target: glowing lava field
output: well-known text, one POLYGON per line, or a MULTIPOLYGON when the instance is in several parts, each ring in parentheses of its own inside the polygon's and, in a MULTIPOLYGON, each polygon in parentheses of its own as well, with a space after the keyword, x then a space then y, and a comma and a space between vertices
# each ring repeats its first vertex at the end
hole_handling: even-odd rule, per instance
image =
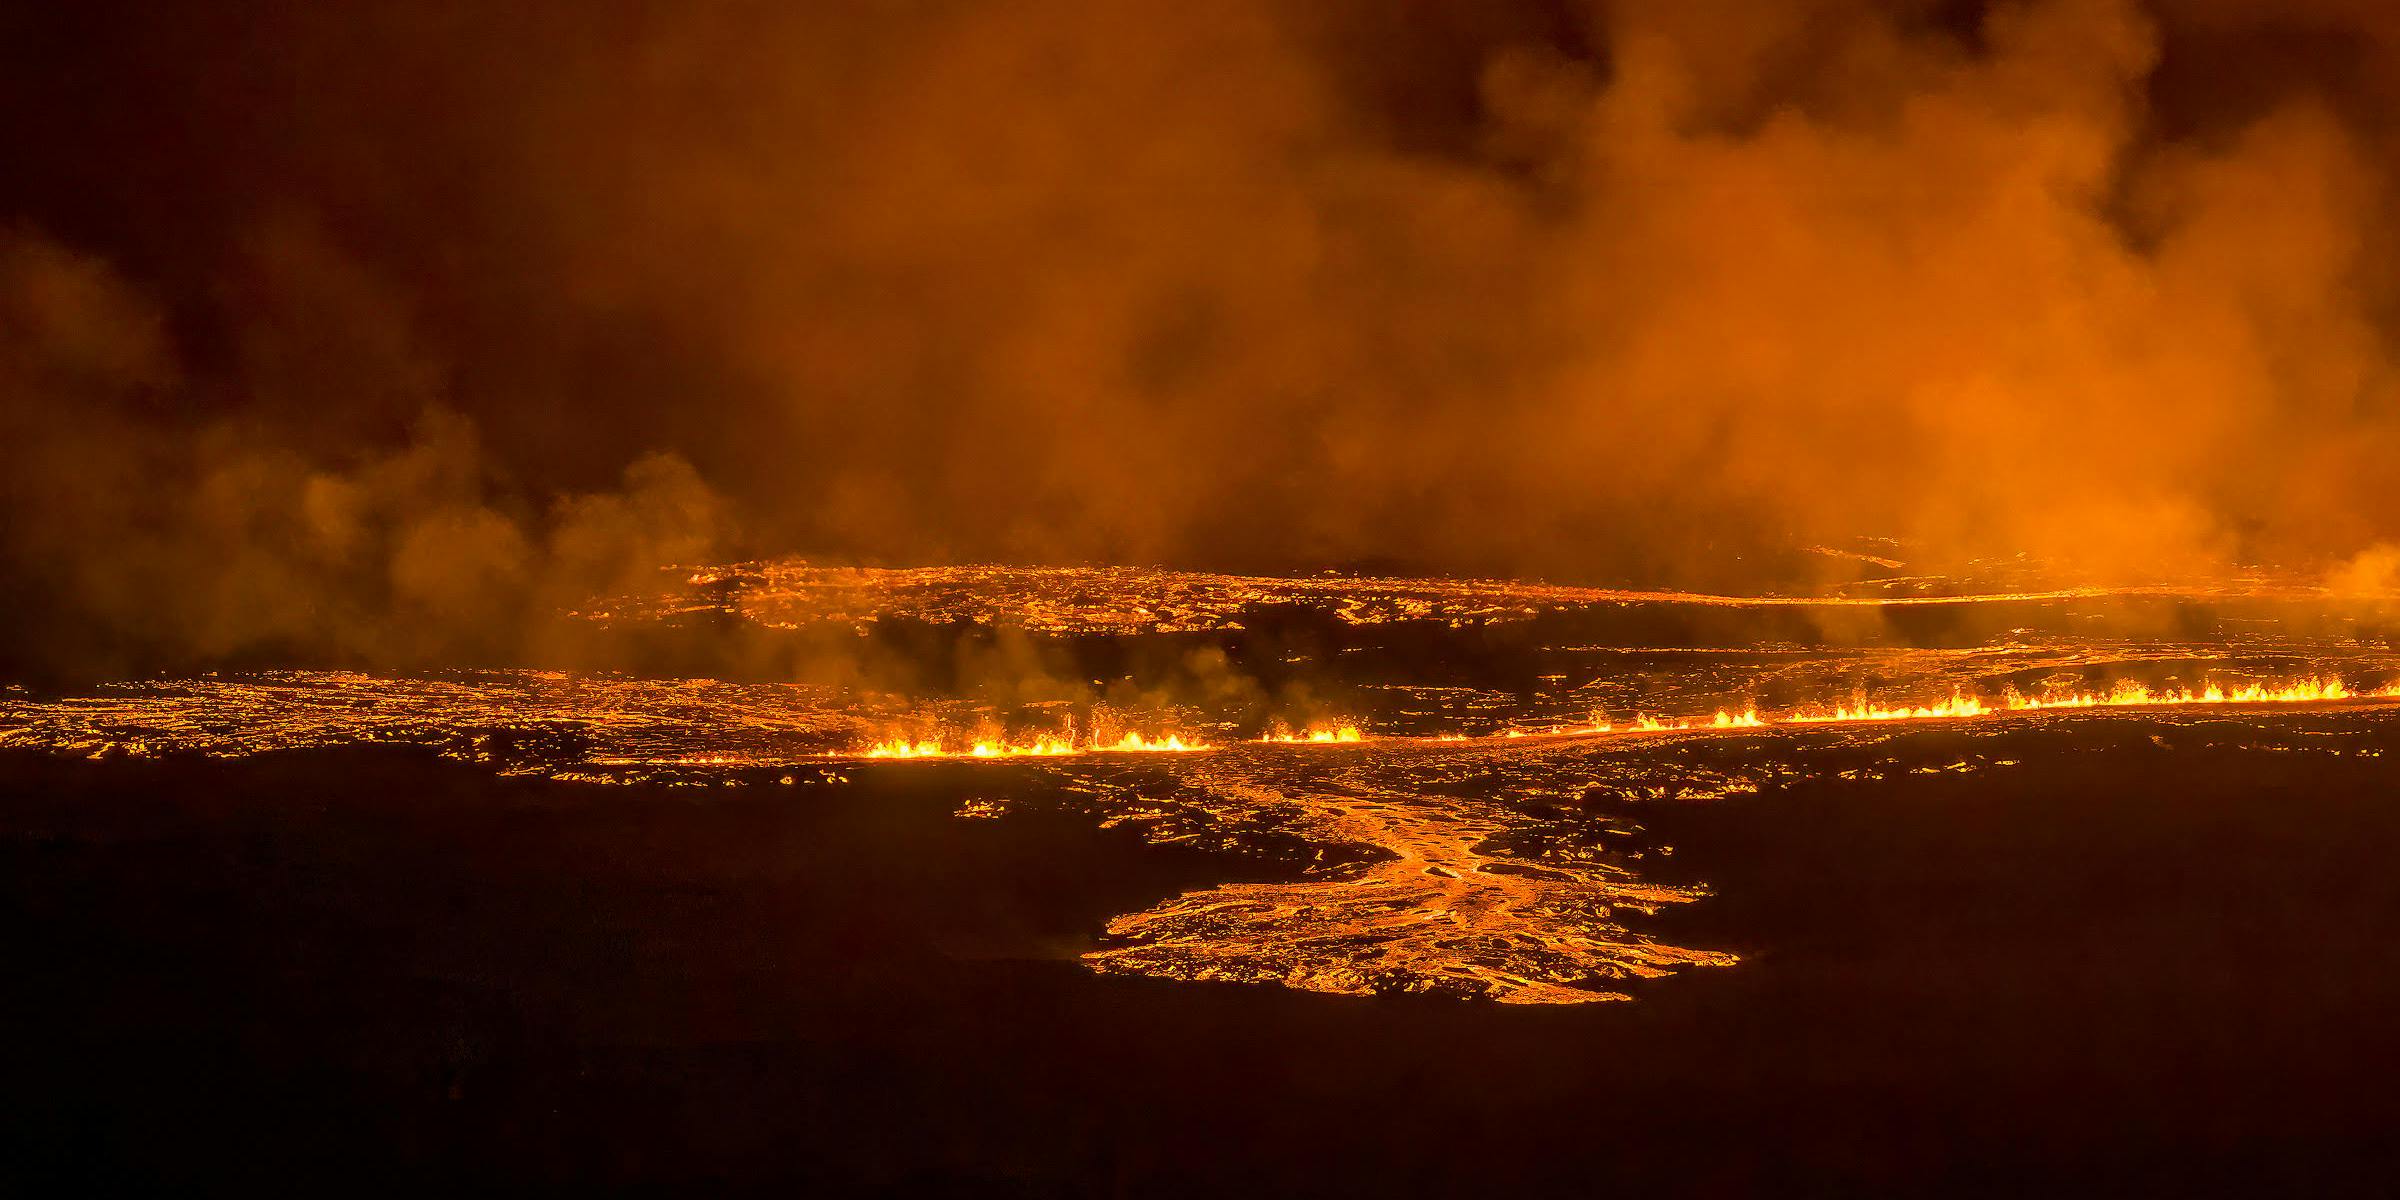
POLYGON ((2400 714, 2400 659, 2373 626, 2337 616, 2326 598, 2294 590, 1939 592, 1902 598, 1677 596, 1444 580, 1236 578, 1161 572, 971 569, 884 572, 775 566, 692 571, 668 594, 596 605, 595 621, 650 629, 717 613, 781 634, 831 626, 860 645, 826 683, 529 671, 449 672, 413 678, 302 671, 128 683, 67 695, 11 694, 0 706, 0 746, 88 756, 236 756, 357 744, 413 745, 505 773, 577 783, 799 788, 847 787, 867 772, 942 771, 966 818, 1043 805, 1240 855, 1299 846, 1307 863, 1289 878, 1191 891, 1109 921, 1082 955, 1094 970, 1349 993, 1430 992, 1539 1004, 1625 997, 1627 984, 1689 967, 1733 965, 1731 952, 1668 944, 1646 932, 1657 913, 1708 896, 1707 879, 1660 869, 1674 850, 1647 831, 1642 806, 1771 791, 1818 777, 2003 770, 2108 727, 2257 752, 2377 755, 2400 714), (906 655, 979 663, 935 689, 889 668, 906 655), (1946 624, 1907 627, 1908 614, 1931 610, 1946 624))

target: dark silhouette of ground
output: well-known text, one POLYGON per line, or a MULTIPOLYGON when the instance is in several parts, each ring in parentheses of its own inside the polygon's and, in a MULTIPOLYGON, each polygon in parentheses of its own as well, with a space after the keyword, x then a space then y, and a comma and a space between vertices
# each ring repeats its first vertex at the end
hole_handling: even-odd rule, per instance
POLYGON ((1281 869, 1166 847, 1039 807, 987 822, 949 815, 981 779, 972 768, 880 773, 852 788, 614 789, 511 780, 413 753, 358 750, 207 763, 0 759, 1 1023, 0 1191, 13 1195, 214 1189, 418 1193, 438 1189, 1169 1194, 1402 1193, 1541 1186, 1557 1194, 2370 1194, 2391 1178, 2400 995, 2400 759, 2171 750, 2115 732, 2106 750, 2061 724, 2005 771, 1805 786, 1731 801, 1645 807, 1642 819, 1720 893, 1657 922, 1670 941, 1743 951, 1746 963, 1643 985, 1637 1003, 1534 1009, 1402 998, 1371 1000, 1089 976, 1072 956, 1107 916, 1219 879, 1281 869))

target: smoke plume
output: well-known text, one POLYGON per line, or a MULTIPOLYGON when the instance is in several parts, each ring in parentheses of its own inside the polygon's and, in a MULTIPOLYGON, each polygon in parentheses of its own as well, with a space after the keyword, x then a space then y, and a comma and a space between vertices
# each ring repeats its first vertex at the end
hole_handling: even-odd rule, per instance
POLYGON ((1509 2, 1127 4, 1068 0, 783 4, 397 0, 198 6, 114 0, 4 18, 0 206, 0 567, 15 663, 484 658, 524 652, 537 616, 675 563, 741 550, 879 561, 1092 560, 1257 568, 1353 563, 1720 587, 1781 585, 1777 553, 1869 535, 1900 539, 1913 565, 2028 553, 2079 579, 2151 578, 2261 563, 2331 570, 2343 587, 2388 587, 2400 522, 2392 237, 2400 27, 2378 4, 2088 0, 1993 4, 1509 2))

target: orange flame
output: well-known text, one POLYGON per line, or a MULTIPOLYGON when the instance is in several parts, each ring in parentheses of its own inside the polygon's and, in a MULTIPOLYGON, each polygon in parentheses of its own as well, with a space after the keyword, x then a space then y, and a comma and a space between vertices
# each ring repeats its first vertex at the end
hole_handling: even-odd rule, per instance
POLYGON ((1790 723, 1814 723, 1952 718, 1980 716, 1992 710, 1979 697, 1955 691, 1951 697, 1930 705, 1893 707, 1870 704, 1862 700, 1851 706, 1837 706, 1830 710, 1802 712, 1785 716, 1783 720, 1790 723))
POLYGON ((1878 703, 1861 698, 1851 704, 1797 710, 1777 716, 1763 716, 1754 707, 1738 713, 1721 709, 1710 718, 1663 718, 1637 712, 1631 724, 1619 727, 1599 718, 1582 727, 1509 728, 1487 736, 1501 738, 1581 736, 1619 732, 1641 733, 1762 728, 1779 725, 1967 718, 2054 709, 2298 703, 2400 698, 2400 682, 2373 689, 2355 689, 2331 675, 2276 682, 2255 682, 2231 687, 2212 683, 2196 691, 2183 688, 2155 688, 2137 681, 2123 681, 2104 691, 2026 697, 2011 691, 1993 700, 1960 690, 1945 699, 1918 705, 1878 703))
MULTIPOLYGON (((2361 697, 2337 677, 2322 676, 2278 684, 2253 683, 2229 690, 2212 683, 2197 693, 2184 689, 2151 690, 2147 685, 2131 681, 2121 682, 2106 693, 2088 693, 2042 698, 2007 697, 2006 704, 2011 711, 2057 708, 2209 704, 2285 703, 2341 700, 2361 697)), ((2373 698, 2400 695, 2400 684, 2363 693, 2373 698)))
MULTIPOLYGON (((1582 726, 1513 727, 1483 736, 1487 739, 1555 738, 1607 734, 1760 729, 1785 725, 1959 719, 2065 709, 2282 704, 2369 699, 2400 699, 2400 681, 2371 689, 2354 688, 2331 674, 2275 682, 2155 688, 2139 681, 2123 681, 2103 691, 2071 692, 2032 697, 2010 691, 1991 699, 1961 689, 1945 699, 1918 705, 1878 703, 1862 697, 1851 703, 1764 716, 1754 707, 1719 709, 1709 716, 1665 718, 1637 712, 1630 724, 1619 726, 1598 717, 1582 726)), ((1189 752, 1215 749, 1205 741, 1176 734, 1152 737, 1130 732, 1113 741, 1078 741, 1066 736, 1044 735, 1020 742, 985 737, 966 744, 892 737, 862 752, 865 758, 887 759, 1040 757, 1105 753, 1189 752)), ((1259 743, 1276 745, 1329 745, 1358 743, 1367 739, 1358 724, 1344 721, 1314 724, 1298 731, 1279 726, 1260 736, 1259 743)), ((1452 744, 1478 740, 1456 732, 1419 737, 1391 737, 1378 740, 1407 743, 1452 744)))
POLYGON ((1094 752, 1183 752, 1210 749, 1210 745, 1196 740, 1188 742, 1180 735, 1170 734, 1154 739, 1132 732, 1127 732, 1117 742, 1091 746, 1094 752))
POLYGON ((888 738, 862 751, 862 757, 874 759, 981 759, 1070 756, 1111 753, 1179 753, 1213 749, 1206 741, 1172 733, 1153 738, 1129 731, 1113 742, 1094 740, 1080 742, 1063 735, 1036 735, 1026 740, 1010 740, 1000 737, 982 737, 962 744, 933 739, 888 738))
POLYGON ((1272 730, 1261 736, 1260 742, 1282 744, 1321 744, 1356 743, 1363 740, 1362 732, 1355 724, 1345 723, 1313 725, 1303 731, 1296 732, 1283 729, 1272 730))

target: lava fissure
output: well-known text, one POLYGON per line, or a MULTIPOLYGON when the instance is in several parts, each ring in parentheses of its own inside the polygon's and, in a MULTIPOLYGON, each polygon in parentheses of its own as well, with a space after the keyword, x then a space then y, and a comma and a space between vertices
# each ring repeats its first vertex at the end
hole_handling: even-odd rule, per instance
MULTIPOLYGON (((2204 705, 2269 706, 2400 699, 2400 682, 2373 688, 2354 688, 2336 676, 2322 675, 2279 682, 2253 682, 2230 686, 2211 683, 2199 689, 2155 688, 2137 681, 2123 681, 2104 691, 2025 696, 2010 690, 1990 699, 1965 691, 1922 704, 1872 702, 1862 697, 1848 703, 1798 708, 1778 714, 1762 714, 1756 707, 1722 708, 1707 716, 1665 718, 1639 713, 1624 725, 1597 719, 1587 724, 1506 728, 1486 734, 1369 735, 1355 722, 1322 723, 1297 731, 1281 727, 1256 738, 1252 744, 1274 746, 1338 746, 1364 743, 1442 746, 1479 742, 1693 732, 1737 732, 1775 727, 1920 720, 1956 720, 2095 709, 2171 708, 2204 705)), ((1150 739, 1130 732, 1116 742, 1041 735, 1018 741, 987 737, 965 742, 889 738, 851 755, 835 751, 827 756, 884 759, 979 759, 1069 756, 1106 753, 1199 752, 1220 749, 1202 739, 1168 735, 1150 739)))

